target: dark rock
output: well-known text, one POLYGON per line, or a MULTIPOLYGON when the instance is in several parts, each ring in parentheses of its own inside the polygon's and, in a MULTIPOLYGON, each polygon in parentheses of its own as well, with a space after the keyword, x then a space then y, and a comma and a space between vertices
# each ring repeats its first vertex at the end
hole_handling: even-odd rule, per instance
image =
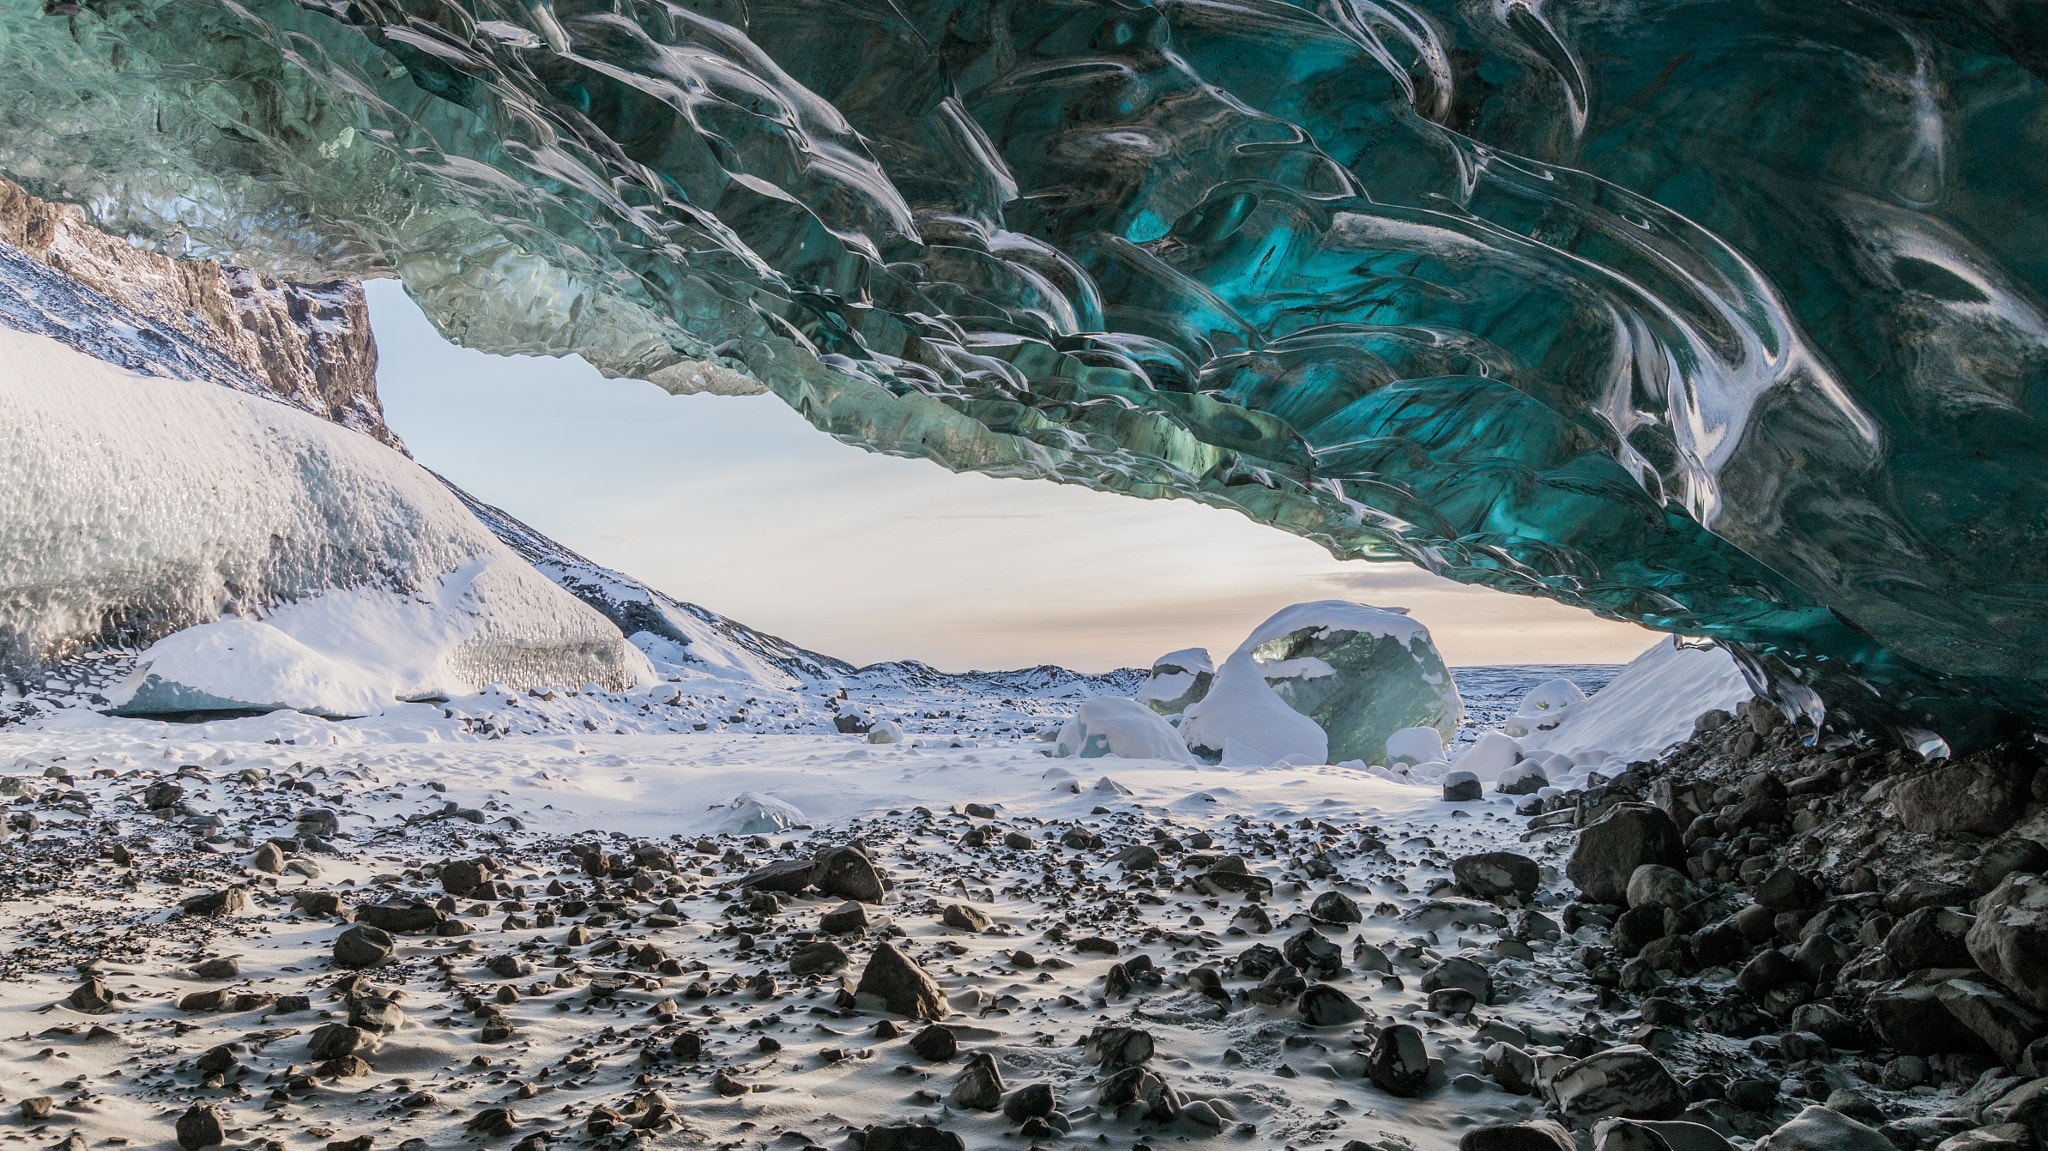
POLYGON ((1540 868, 1536 861, 1520 854, 1503 851, 1494 851, 1463 856, 1454 861, 1452 867, 1453 876, 1460 888, 1468 894, 1481 899, 1497 899, 1509 896, 1527 898, 1534 895, 1540 882, 1540 868))
POLYGON ((1846 1116, 1822 1106, 1808 1106, 1797 1116, 1758 1142, 1755 1151, 1894 1151, 1890 1142, 1877 1131, 1846 1116))
POLYGON ((1648 903, 1628 909, 1616 919, 1613 931, 1614 946, 1625 955, 1635 955, 1650 943, 1664 938, 1682 923, 1663 904, 1648 903))
POLYGON ((856 997, 869 997, 880 1002, 888 1011, 910 1018, 931 1020, 944 1019, 951 1011, 937 983, 916 963, 890 943, 885 942, 877 945, 855 990, 856 997))
POLYGON ((1359 1021, 1367 1016, 1365 1010, 1342 991, 1328 984, 1316 984, 1306 989, 1299 999, 1298 1011, 1309 1025, 1322 1027, 1339 1026, 1359 1021))
POLYGON ((952 1105, 963 1109, 990 1112, 998 1110, 1001 1106, 1004 1087, 1000 1072, 991 1054, 978 1052, 971 1055, 967 1064, 956 1078, 948 1099, 952 1105))
POLYGON ((1581 832, 1567 864, 1567 876, 1590 901, 1618 904, 1625 900, 1628 881, 1638 866, 1654 863, 1683 869, 1686 859, 1679 830, 1666 813, 1648 804, 1621 803, 1581 832))
POLYGON ((1956 968, 1974 966, 1966 938, 1973 921, 1969 917, 1941 907, 1923 907, 1908 914, 1895 925, 1883 941, 1883 952, 1895 971, 1908 972, 1929 968, 1956 968))
POLYGON ((1527 1096, 1535 1094, 1540 1086, 1535 1060, 1521 1047, 1512 1043, 1496 1042, 1483 1051, 1481 1065, 1485 1073, 1504 1090, 1512 1094, 1527 1096))
POLYGON ((282 872, 286 859, 284 852, 274 843, 265 842, 256 849, 251 858, 250 866, 260 872, 274 875, 282 872))
POLYGON ((86 980, 69 993, 65 1001, 72 1009, 86 1013, 98 1014, 112 1011, 115 1007, 114 993, 109 985, 96 976, 86 980))
POLYGON ((509 1107, 493 1107, 482 1111, 465 1122, 464 1127, 473 1134, 486 1139, 504 1138, 516 1133, 516 1117, 509 1107))
POLYGON ((794 975, 821 974, 839 970, 849 963, 849 957, 845 950, 830 941, 816 941, 798 948, 789 958, 789 970, 794 975))
POLYGON ((1446 987, 1428 993, 1427 1008, 1433 1013, 1453 1017, 1470 1013, 1479 1006, 1479 999, 1471 992, 1461 987, 1446 987))
POLYGON ((220 1010, 227 1004, 228 992, 221 989, 191 993, 180 998, 177 1003, 178 1010, 190 1012, 207 1012, 220 1010))
POLYGON ((1928 907, 1951 907, 1963 905, 1973 897, 1971 892, 1962 885, 1929 878, 1913 878, 1903 881, 1885 896, 1883 905, 1886 911, 1898 916, 1903 916, 1913 911, 1928 907))
POLYGON ((1724 1094, 1727 1101, 1747 1111, 1761 1114, 1770 1112, 1777 1106, 1780 1096, 1780 1086, 1776 1080, 1758 1078, 1738 1079, 1729 1084, 1724 1094))
POLYGON ((233 980, 240 977, 239 964, 231 957, 216 957, 197 964, 192 970, 192 977, 203 980, 233 980))
POLYGON ((1434 964, 1424 973, 1420 982, 1420 989, 1426 993, 1453 987, 1462 988, 1472 993, 1481 1004, 1490 1002, 1492 997, 1491 976, 1485 967, 1474 961, 1460 956, 1453 956, 1434 964))
POLYGON ((1160 862, 1159 852, 1150 846, 1140 844, 1127 847, 1117 853, 1112 860, 1122 871, 1131 872, 1150 870, 1158 866, 1160 862))
POLYGON ((449 915, 431 904, 418 900, 405 900, 366 905, 356 909, 356 921, 393 934, 402 934, 434 931, 449 919, 449 915))
POLYGON ((1974 893, 1985 893, 1995 888, 2008 876, 2016 872, 2041 874, 2048 871, 2048 846, 2017 835, 2010 835, 1995 841, 1980 850, 1971 873, 1969 887, 1974 893))
POLYGON ((1839 1088, 1829 1092, 1824 1103, 1827 1108, 1873 1128, 1881 1125, 1887 1120, 1880 1108, 1868 1098, 1853 1090, 1845 1088, 1839 1088))
POLYGON ((1367 1075, 1375 1085, 1391 1094, 1408 1097, 1419 1093, 1427 1081, 1430 1069, 1428 1051, 1422 1032, 1411 1024, 1393 1024, 1382 1030, 1376 1039, 1367 1059, 1367 1075))
POLYGON ((964 1151, 965 1143, 959 1134, 927 1125, 886 1125, 865 1128, 862 1151, 964 1151))
POLYGON ((181 901, 179 905, 184 914, 198 916, 218 916, 238 914, 246 910, 248 903, 246 889, 239 887, 231 887, 190 897, 181 901))
POLYGON ((849 845, 827 853, 816 863, 810 883, 828 894, 869 904, 880 904, 884 899, 885 891, 880 875, 866 855, 849 845))
POLYGON ((1151 1035, 1143 1030, 1113 1025, 1102 1025, 1095 1028, 1083 1043, 1084 1051, 1099 1064, 1106 1067, 1135 1066, 1149 1061, 1155 1052, 1155 1044, 1151 1035))
POLYGON ((1309 910, 1310 919, 1318 924, 1341 925, 1357 924, 1363 922, 1363 914, 1355 901, 1340 892, 1326 891, 1315 898, 1309 910))
POLYGON ((371 1039, 370 1035, 348 1024, 330 1023, 315 1029, 308 1041, 308 1054, 313 1060, 324 1061, 353 1055, 371 1039))
POLYGON ((865 929, 869 922, 863 905, 856 901, 848 900, 833 910, 821 914, 820 929, 829 934, 848 934, 865 929))
POLYGON ((1483 799, 1483 785, 1474 773, 1467 771, 1451 771, 1444 776, 1442 782, 1442 800, 1448 803, 1475 802, 1483 799))
POLYGON ((1343 951, 1337 944, 1310 927, 1290 937, 1282 945, 1281 953, 1285 963, 1294 967, 1322 978, 1331 978, 1343 969, 1344 961, 1343 951))
POLYGON ((745 889, 777 892, 792 895, 799 894, 811 885, 811 878, 814 866, 811 860, 779 860, 765 865, 740 880, 740 886, 745 889))
POLYGON ((1779 867, 1757 884, 1753 895, 1757 903, 1777 912, 1796 911, 1814 907, 1823 899, 1823 893, 1809 875, 1788 867, 1779 867))
POLYGON ((209 1049, 195 1060, 195 1067, 203 1076, 224 1075, 238 1065, 239 1061, 235 1048, 227 1045, 220 1045, 209 1049))
POLYGON ((1560 1111, 1575 1122, 1607 1117, 1660 1120, 1673 1119, 1686 1109, 1688 1094, 1661 1061, 1639 1046, 1622 1046, 1584 1058, 1559 1070, 1550 1087, 1560 1111))
POLYGON ((398 1031, 406 1023, 406 1017, 402 1009, 392 1000, 380 995, 357 995, 350 998, 349 1025, 358 1029, 377 1034, 389 1034, 398 1031))
POLYGON ((1955 1019, 1980 1037, 2006 1067, 2018 1067, 2029 1045, 2048 1031, 2048 1021, 1986 981, 1952 978, 1935 989, 1936 997, 1955 1019))
POLYGON ((360 969, 377 965, 386 961, 396 952, 395 940, 388 931, 366 924, 356 924, 343 931, 334 941, 333 957, 336 964, 345 968, 360 969))
POLYGON ((1987 1124, 2019 1124, 2039 1138, 2048 1141, 2048 1078, 2036 1078, 2003 1094, 1983 1108, 1980 1119, 1987 1124))
POLYGON ((1932 1055, 1950 1053, 1989 1054, 1990 1049, 1976 1033, 1956 1018, 1938 999, 1938 989, 1952 978, 1979 978, 1977 971, 1965 969, 1926 970, 1883 985, 1866 997, 1864 1011, 1877 1035, 1888 1045, 1907 1055, 1932 1055))
POLYGON ((1956 1134, 1936 1145, 1933 1151, 2038 1151, 2038 1137, 2021 1124, 2000 1124, 1981 1127, 1956 1134))
POLYGON ((1966 936, 1967 946, 1977 965, 2036 1011, 2048 1011, 2048 877, 2015 872, 2007 876, 1979 905, 1977 919, 1966 936))
POLYGON ((1889 793, 1890 805, 1909 831, 1928 833, 1970 833, 1987 837, 1999 835, 2013 826, 2023 814, 2036 764, 2031 755, 2006 745, 1955 760, 1912 778, 1895 783, 1889 793))
POLYGON ((176 1139, 183 1151, 198 1151, 202 1148, 220 1145, 226 1141, 226 1127, 220 1112, 212 1105, 196 1103, 179 1116, 175 1124, 176 1139))
POLYGON ((950 904, 944 910, 941 921, 945 926, 959 930, 977 933, 986 931, 992 924, 990 918, 979 910, 963 904, 950 904))
POLYGON ((1241 872, 1221 870, 1212 870, 1191 880, 1192 885, 1205 894, 1219 897, 1252 894, 1256 894, 1263 898, 1271 896, 1273 889, 1272 881, 1264 877, 1241 872))
POLYGON ((921 1058, 933 1062, 942 1062, 950 1060, 957 1056, 959 1049, 958 1038, 951 1029, 941 1025, 933 1025, 925 1028, 912 1038, 908 1045, 913 1052, 921 1058))
POLYGON ((1098 1091, 1098 1104, 1113 1115, 1127 1107, 1140 1107, 1146 1116, 1154 1120, 1164 1120, 1172 1117, 1180 1108, 1182 1102, 1178 1093, 1160 1076, 1145 1066, 1126 1067, 1104 1080, 1098 1091))
POLYGON ((1032 850, 1037 846, 1036 842, 1028 835, 1015 831, 1005 832, 1003 839, 1004 846, 1012 850, 1023 851, 1032 850))
POLYGON ((1527 1122, 1492 1124, 1471 1128, 1460 1138, 1459 1151, 1577 1151, 1577 1146, 1568 1131, 1558 1123, 1546 1120, 1536 1120, 1527 1122))
POLYGON ((444 891, 458 897, 468 896, 481 885, 493 880, 493 871, 486 860, 480 859, 449 862, 443 866, 439 879, 444 891))
POLYGON ((1053 1088, 1047 1084, 1040 1083, 1027 1086, 1011 1093, 1002 1100, 1001 1111, 1007 1119, 1020 1124, 1029 1119, 1043 1119, 1053 1114, 1057 1109, 1057 1097, 1053 1088))
POLYGON ((490 973, 501 978, 512 979, 524 978, 533 974, 535 969, 532 962, 512 953, 501 953, 490 958, 485 965, 490 973))

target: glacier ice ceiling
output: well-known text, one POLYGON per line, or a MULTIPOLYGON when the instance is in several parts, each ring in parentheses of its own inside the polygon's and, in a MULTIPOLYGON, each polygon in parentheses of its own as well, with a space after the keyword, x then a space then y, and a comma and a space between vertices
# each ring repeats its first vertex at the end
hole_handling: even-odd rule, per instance
POLYGON ((1788 705, 1973 741, 2048 707, 2048 10, 2037 0, 809 0, 0 0, 0 171, 146 243, 301 277, 398 275, 448 336, 480 350, 568 353, 678 391, 770 389, 834 436, 950 466, 1228 506, 1353 558, 1405 558, 1459 580, 1555 598, 1607 616, 1729 641, 1788 705))

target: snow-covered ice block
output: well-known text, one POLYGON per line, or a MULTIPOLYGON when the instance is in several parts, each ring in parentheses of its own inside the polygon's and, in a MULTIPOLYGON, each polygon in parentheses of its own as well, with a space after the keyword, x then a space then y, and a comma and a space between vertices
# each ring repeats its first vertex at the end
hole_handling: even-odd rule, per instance
POLYGON ((1387 739, 1385 763, 1390 766, 1397 764, 1413 765, 1419 763, 1442 759, 1444 755, 1443 735, 1434 727, 1406 727, 1393 732, 1387 739))
POLYGON ((1094 758, 1108 756, 1131 759, 1162 759, 1180 763, 1195 762, 1178 732, 1150 707, 1133 699, 1101 695, 1081 703, 1075 719, 1064 725, 1057 740, 1056 753, 1062 757, 1094 758))
POLYGON ((1205 697, 1214 679, 1215 668, 1208 651, 1201 648, 1190 648, 1170 653, 1155 660, 1148 679, 1134 697, 1160 715, 1177 715, 1205 697))
POLYGON ((1522 756, 1523 747, 1514 739, 1497 731, 1484 734, 1460 755, 1453 765, 1456 769, 1471 772, 1482 782, 1492 782, 1498 779, 1502 772, 1513 766, 1522 756))
POLYGON ((794 805, 772 796, 749 792, 742 792, 727 804, 727 812, 719 822, 720 829, 737 834, 770 834, 785 830, 804 821, 803 813, 794 805))
MULTIPOLYGON (((1187 709, 1179 733, 1190 750, 1208 759, 1220 759, 1230 741, 1239 745, 1239 759, 1256 759, 1259 765, 1270 764, 1286 756, 1305 755, 1311 763, 1328 762, 1329 741, 1322 728, 1312 719, 1291 707, 1271 688, 1249 650, 1241 649, 1226 661, 1205 698, 1187 709)), ((1231 763, 1227 766, 1251 766, 1247 763, 1231 763)))
POLYGON ((376 714, 395 701, 373 671, 345 665, 309 647, 269 624, 245 620, 225 620, 173 633, 145 651, 132 674, 109 693, 114 711, 147 714, 217 711, 265 711, 288 709, 331 718, 376 714))
POLYGON ((1314 720, 1326 732, 1330 756, 1383 762, 1389 737, 1402 728, 1428 726, 1447 739, 1454 735, 1463 714, 1462 700, 1425 626, 1398 610, 1334 600, 1293 605, 1268 618, 1238 649, 1251 655, 1271 687, 1288 706, 1314 720))
POLYGON ((906 735, 902 727, 895 720, 883 720, 874 724, 867 734, 867 742, 871 744, 899 744, 905 742, 906 735))

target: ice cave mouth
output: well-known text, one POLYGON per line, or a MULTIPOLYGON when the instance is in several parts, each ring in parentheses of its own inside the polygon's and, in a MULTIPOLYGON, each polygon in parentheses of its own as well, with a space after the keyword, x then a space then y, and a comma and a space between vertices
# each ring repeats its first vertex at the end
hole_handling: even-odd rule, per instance
POLYGON ((142 243, 308 279, 397 274, 447 336, 482 351, 569 353, 677 391, 771 389, 830 435, 949 466, 1227 506, 1351 557, 1405 558, 1445 575, 1728 643, 1786 707, 1973 744, 2048 717, 2048 213, 2041 208, 2048 159, 2019 142, 2048 128, 2048 103, 2023 12, 1909 3, 1669 5, 1653 12, 1579 0, 1542 4, 1110 4, 501 3, 497 0, 99 0, 48 4, 0 3, 0 172, 142 243))

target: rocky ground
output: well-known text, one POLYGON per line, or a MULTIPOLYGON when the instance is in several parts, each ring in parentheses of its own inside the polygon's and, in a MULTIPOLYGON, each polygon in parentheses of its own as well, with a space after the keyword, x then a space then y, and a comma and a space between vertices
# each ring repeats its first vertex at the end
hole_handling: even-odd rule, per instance
POLYGON ((1626 774, 1549 798, 1498 796, 1462 803, 1325 768, 1231 772, 1102 760, 1051 766, 1031 748, 858 752, 857 737, 819 737, 802 748, 849 750, 847 771, 891 774, 909 802, 860 802, 858 814, 772 833, 578 831, 563 792, 474 787, 459 763, 408 773, 431 756, 196 755, 53 755, 54 736, 1 780, 11 832, 0 887, 0 1096, 13 1114, 0 1139, 34 1145, 394 1148, 488 1145, 924 1148, 1217 1143, 1309 1147, 1708 1151, 1766 1140, 1775 1151, 2036 1151, 2048 1105, 2040 1011, 2048 1010, 2037 760, 2010 749, 1931 769, 1896 751, 1808 749, 1769 716, 1742 714, 1626 774))

